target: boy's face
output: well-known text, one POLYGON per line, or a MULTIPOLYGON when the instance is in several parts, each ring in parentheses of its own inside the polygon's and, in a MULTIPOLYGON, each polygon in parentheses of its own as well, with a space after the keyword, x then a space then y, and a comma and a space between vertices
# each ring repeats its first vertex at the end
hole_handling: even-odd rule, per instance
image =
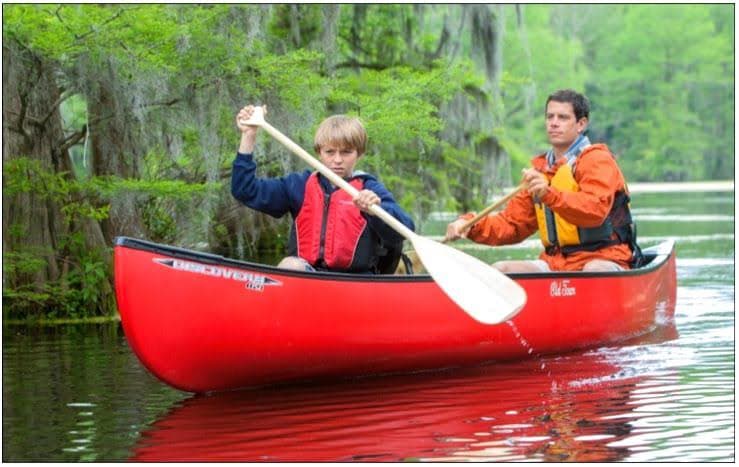
POLYGON ((334 144, 326 144, 320 148, 319 155, 321 162, 336 174, 345 179, 351 177, 353 173, 354 167, 358 161, 359 155, 356 149, 344 148, 338 146, 334 144))
POLYGON ((555 149, 567 150, 574 141, 587 125, 587 118, 583 117, 578 121, 575 116, 573 105, 568 102, 563 102, 551 101, 547 104, 546 115, 546 128, 549 141, 555 149))

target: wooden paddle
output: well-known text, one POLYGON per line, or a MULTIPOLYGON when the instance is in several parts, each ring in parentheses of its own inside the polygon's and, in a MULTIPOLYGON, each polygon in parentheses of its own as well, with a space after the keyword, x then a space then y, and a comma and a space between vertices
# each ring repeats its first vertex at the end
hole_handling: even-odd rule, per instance
MULTIPOLYGON (((377 205, 373 205, 370 210, 411 243, 429 274, 446 295, 472 318, 484 324, 498 324, 511 318, 521 310, 526 302, 527 296, 522 287, 498 270, 476 258, 438 242, 418 235, 377 205)), ((337 186, 355 198, 360 192, 264 120, 264 113, 262 107, 256 107, 250 119, 241 123, 261 127, 278 141, 337 186)))
MULTIPOLYGON (((502 198, 495 202, 485 208, 472 218, 465 222, 460 230, 463 231, 475 224, 490 213, 505 204, 524 188, 523 184, 518 186, 511 192, 507 194, 502 198)), ((412 249, 406 253, 412 265, 414 271, 421 271, 420 267, 422 262, 417 254, 412 249)), ((445 237, 441 243, 447 244, 451 239, 445 237)))
MULTIPOLYGON (((475 224, 490 213, 500 207, 511 199, 525 187, 522 183, 512 191, 500 199, 485 208, 472 218, 466 221, 462 226, 463 227, 459 231, 463 231, 475 224)), ((448 243, 451 239, 445 238, 441 243, 448 243)))

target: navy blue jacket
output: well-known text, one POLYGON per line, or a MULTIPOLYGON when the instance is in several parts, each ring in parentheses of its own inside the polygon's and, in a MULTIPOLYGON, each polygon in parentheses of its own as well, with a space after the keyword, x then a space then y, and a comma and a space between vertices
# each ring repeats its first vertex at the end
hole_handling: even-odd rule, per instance
MULTIPOLYGON (((242 203, 251 208, 278 218, 287 213, 292 214, 293 222, 302 207, 307 179, 312 172, 308 170, 301 172, 292 173, 276 178, 256 178, 256 165, 252 154, 237 153, 232 169, 231 190, 233 196, 242 203)), ((415 226, 410 216, 403 211, 387 188, 371 174, 357 173, 364 180, 364 188, 372 191, 377 194, 381 201, 380 205, 383 209, 410 229, 415 231, 415 226)), ((391 244, 401 242, 404 238, 378 217, 362 213, 368 221, 368 225, 384 241, 391 244)), ((319 180, 325 192, 331 194, 336 188, 326 178, 319 174, 319 180)))

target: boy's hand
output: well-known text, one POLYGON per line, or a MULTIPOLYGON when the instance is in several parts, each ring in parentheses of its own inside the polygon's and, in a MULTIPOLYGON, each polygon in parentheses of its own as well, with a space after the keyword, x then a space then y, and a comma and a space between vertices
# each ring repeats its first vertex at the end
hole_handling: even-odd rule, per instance
MULTIPOLYGON (((243 133, 247 131, 253 131, 255 134, 259 127, 255 125, 251 125, 244 123, 251 118, 255 110, 255 105, 247 105, 240 110, 236 116, 236 120, 237 128, 243 133)), ((263 105, 263 112, 266 117, 267 111, 267 107, 263 105)))
MULTIPOLYGON (((255 106, 251 105, 247 105, 238 112, 236 118, 236 122, 237 128, 241 131, 242 135, 238 151, 243 154, 253 154, 255 145, 257 130, 258 132, 259 127, 255 125, 251 125, 244 123, 251 118, 255 110, 255 106)), ((267 111, 267 107, 263 105, 263 111, 266 116, 267 111)))
POLYGON ((359 192, 358 196, 353 200, 355 205, 363 212, 373 215, 371 211, 370 212, 370 207, 375 204, 379 205, 381 200, 373 191, 365 189, 359 192))

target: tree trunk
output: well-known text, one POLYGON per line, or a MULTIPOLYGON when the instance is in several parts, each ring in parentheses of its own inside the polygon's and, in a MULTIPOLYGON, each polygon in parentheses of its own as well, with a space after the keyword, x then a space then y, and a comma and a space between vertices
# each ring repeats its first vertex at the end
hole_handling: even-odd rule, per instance
MULTIPOLYGON (((59 109, 60 91, 54 79, 54 70, 50 64, 18 44, 6 42, 3 49, 3 163, 7 164, 21 157, 26 157, 38 164, 44 172, 60 175, 68 180, 73 176, 59 109)), ((62 201, 53 198, 48 191, 54 187, 44 186, 43 178, 29 169, 28 177, 31 182, 31 189, 19 193, 3 194, 3 254, 19 254, 42 259, 45 264, 29 273, 3 274, 3 287, 20 288, 31 286, 39 292, 49 282, 63 280, 69 265, 75 263, 75 259, 70 257, 65 244, 68 235, 73 232, 83 231, 86 248, 105 247, 97 222, 87 219, 70 222, 62 213, 62 201)), ((4 174, 3 187, 7 186, 4 174)))
POLYGON ((321 32, 320 45, 325 57, 326 70, 328 76, 334 76, 337 53, 337 48, 338 24, 340 13, 340 4, 325 4, 321 6, 323 18, 321 32))
MULTIPOLYGON (((3 164, 24 156, 38 162, 41 168, 47 171, 54 170, 60 163, 58 155, 54 155, 54 149, 63 136, 58 112, 54 111, 47 117, 59 97, 59 91, 53 80, 51 70, 37 57, 13 43, 3 46, 3 164)), ((30 274, 20 274, 3 279, 11 281, 7 285, 12 287, 32 283, 38 291, 48 280, 57 280, 60 276, 60 266, 54 251, 58 236, 63 227, 60 205, 34 190, 8 195, 3 194, 3 253, 18 253, 22 251, 35 254, 43 258, 46 265, 30 274)), ((28 173, 28 178, 33 179, 36 174, 28 173)))
MULTIPOLYGON (((354 4, 352 7, 352 20, 350 30, 349 44, 353 57, 351 57, 356 63, 360 63, 364 61, 364 54, 361 42, 361 36, 360 32, 364 26, 367 14, 368 4, 354 4)), ((357 65, 355 67, 357 71, 360 67, 357 65)))
MULTIPOLYGON (((135 179, 139 179, 139 162, 143 155, 142 138, 134 132, 139 126, 135 120, 132 102, 139 100, 127 95, 119 81, 113 64, 107 62, 98 66, 93 65, 85 72, 89 81, 86 88, 90 145, 92 160, 92 176, 112 176, 135 179)), ((103 233, 107 243, 112 244, 114 237, 120 235, 139 237, 146 237, 140 213, 134 195, 122 195, 111 200, 110 218, 102 222, 103 233)))
MULTIPOLYGON (((475 5, 470 7, 471 11, 471 39, 473 44, 479 44, 473 50, 478 51, 472 56, 485 72, 486 80, 483 89, 491 98, 483 103, 481 126, 483 130, 491 131, 502 124, 502 100, 500 92, 500 81, 502 73, 502 53, 504 22, 501 6, 491 5, 475 5)), ((480 195, 486 200, 492 193, 494 188, 511 183, 509 172, 510 164, 508 158, 496 137, 492 135, 477 145, 478 153, 482 156, 481 191, 480 195)))

